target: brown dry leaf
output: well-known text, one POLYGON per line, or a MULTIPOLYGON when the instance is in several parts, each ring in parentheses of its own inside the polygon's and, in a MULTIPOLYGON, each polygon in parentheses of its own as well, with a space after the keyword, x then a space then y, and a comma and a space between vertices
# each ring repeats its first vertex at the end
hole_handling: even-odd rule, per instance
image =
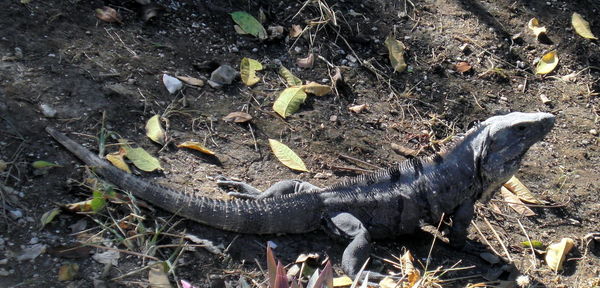
POLYGON ((311 260, 317 261, 319 258, 319 254, 315 253, 304 254, 304 253, 298 256, 295 262, 296 263, 302 263, 311 260))
POLYGON ((200 79, 192 77, 182 76, 177 76, 175 77, 189 85, 201 87, 204 86, 204 81, 200 79))
POLYGON ((112 164, 116 167, 126 172, 131 174, 131 171, 128 165, 125 161, 124 159, 124 155, 126 154, 124 149, 119 149, 119 151, 117 152, 111 153, 106 155, 105 158, 112 164))
POLYGON ((550 244, 547 249, 545 259, 547 264, 553 271, 557 272, 563 268, 563 264, 569 251, 574 247, 575 243, 574 239, 568 238, 562 238, 560 242, 556 243, 550 244))
POLYGON ((464 73, 469 71, 473 68, 472 67, 468 62, 461 61, 463 62, 458 62, 455 66, 455 70, 460 73, 464 73))
POLYGON ((314 82, 310 82, 307 84, 302 86, 303 90, 307 93, 312 94, 316 96, 323 96, 329 94, 332 90, 330 86, 321 84, 314 82))
POLYGON ((537 199, 524 184, 513 175, 503 186, 507 188, 511 192, 518 196, 521 201, 533 204, 545 204, 544 202, 537 199))
POLYGON ((151 266, 148 276, 148 281, 151 288, 170 288, 172 287, 169 281, 168 276, 166 272, 167 268, 165 262, 158 262, 151 266))
POLYGON ((222 118, 223 121, 228 122, 242 123, 250 121, 253 117, 249 114, 244 112, 238 111, 234 112, 232 112, 222 118))
POLYGON ((115 9, 108 6, 104 6, 104 7, 96 9, 95 11, 96 13, 96 17, 101 20, 109 23, 116 22, 120 24, 122 24, 121 20, 121 16, 119 14, 115 9))
POLYGON ((391 143, 391 148, 397 153, 405 157, 415 157, 418 155, 418 151, 414 149, 400 145, 395 143, 391 143))
POLYGON ((505 186, 501 187, 501 195, 504 201, 514 210, 521 215, 526 216, 534 216, 537 214, 534 212, 529 208, 514 194, 510 192, 505 186))
POLYGON ((315 54, 311 53, 305 58, 298 58, 296 63, 298 67, 305 68, 312 68, 314 63, 314 55, 315 54))
POLYGON ((186 141, 176 146, 179 148, 186 148, 196 150, 206 154, 213 155, 215 155, 216 154, 212 151, 204 147, 201 143, 192 141, 186 141))
POLYGON ((360 113, 368 108, 368 105, 366 104, 362 104, 360 105, 356 105, 349 107, 349 110, 355 113, 360 113))
POLYGON ((540 39, 540 38, 545 36, 546 32, 547 32, 545 27, 540 25, 538 19, 534 17, 528 23, 528 27, 534 34, 539 41, 540 39))
POLYGON ((590 39, 598 39, 598 38, 594 36, 590 29, 589 22, 584 19, 581 15, 577 13, 573 13, 571 21, 574 28, 577 34, 585 38, 590 39))
POLYGON ((403 276, 409 281, 402 287, 412 287, 420 280, 421 276, 420 271, 415 268, 413 263, 414 259, 411 253, 407 250, 402 256, 400 260, 402 267, 403 276))
POLYGON ((93 199, 88 200, 74 203, 66 204, 64 207, 68 210, 75 213, 80 212, 89 212, 93 211, 92 204, 93 199))
POLYGON ((386 38, 384 43, 388 50, 389 58, 394 71, 398 72, 402 72, 408 67, 404 59, 404 50, 405 50, 404 46, 401 41, 396 40, 393 34, 389 34, 386 38))
POLYGON ((70 281, 74 279, 78 274, 79 269, 79 265, 75 263, 70 263, 72 264, 68 264, 62 265, 59 269, 58 276, 58 280, 61 281, 70 281))
POLYGON ((299 25, 294 25, 296 24, 292 25, 290 30, 289 35, 292 38, 296 38, 300 36, 302 34, 303 30, 301 26, 299 25))

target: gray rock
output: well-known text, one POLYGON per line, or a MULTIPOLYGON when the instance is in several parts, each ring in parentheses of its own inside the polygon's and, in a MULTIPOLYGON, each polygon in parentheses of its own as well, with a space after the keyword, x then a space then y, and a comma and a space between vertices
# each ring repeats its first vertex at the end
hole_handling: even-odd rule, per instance
POLYGON ((211 76, 209 82, 208 80, 209 85, 214 88, 218 88, 223 85, 227 85, 231 84, 236 77, 237 76, 237 72, 234 68, 229 65, 221 65, 221 66, 211 73, 211 76), (219 87, 214 87, 217 86, 219 87))

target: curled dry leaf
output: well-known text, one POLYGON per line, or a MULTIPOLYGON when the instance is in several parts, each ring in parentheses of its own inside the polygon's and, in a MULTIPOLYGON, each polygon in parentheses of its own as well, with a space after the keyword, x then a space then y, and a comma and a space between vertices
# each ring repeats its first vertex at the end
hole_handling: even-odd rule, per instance
POLYGON ((97 18, 105 22, 112 23, 112 22, 116 22, 120 24, 122 24, 120 15, 114 8, 107 6, 105 6, 101 8, 98 8, 95 10, 97 18))
POLYGON ((192 141, 187 141, 177 145, 178 148, 186 148, 195 150, 210 155, 214 155, 216 154, 212 151, 204 147, 201 143, 192 141))
POLYGON ((408 281, 408 287, 414 287, 417 282, 421 279, 421 275, 419 270, 415 268, 413 263, 414 259, 411 253, 407 250, 400 259, 400 263, 402 264, 402 271, 403 275, 408 281))
POLYGON ((547 74, 553 71, 557 65, 559 60, 558 56, 556 51, 551 51, 543 56, 538 63, 536 69, 536 74, 547 74))
POLYGON ((159 115, 155 115, 149 119, 146 124, 145 128, 147 137, 148 137, 153 141, 161 145, 164 145, 166 141, 166 132, 163 128, 161 124, 160 117, 159 115))
POLYGON ((332 90, 330 86, 321 84, 315 82, 311 82, 307 84, 302 86, 302 87, 306 93, 315 95, 316 96, 323 96, 329 94, 332 90))
POLYGON ((281 163, 290 168, 294 170, 308 172, 307 168, 301 158, 292 150, 286 145, 278 141, 273 139, 269 139, 269 143, 273 152, 275 156, 281 163))
POLYGON ((568 238, 562 238, 560 242, 551 244, 548 246, 547 251, 545 258, 547 264, 552 270, 556 272, 562 270, 564 261, 565 261, 566 257, 570 250, 574 247, 575 243, 574 239, 568 238))
POLYGON ((42 228, 53 220, 56 216, 60 214, 61 212, 60 208, 55 208, 51 210, 44 213, 40 219, 41 225, 42 228))
POLYGON ((122 148, 118 150, 120 151, 112 153, 106 155, 105 157, 111 164, 120 169, 128 173, 131 173, 131 171, 128 164, 126 163, 124 158, 125 152, 122 148))
POLYGON ((204 81, 200 79, 192 77, 182 76, 177 76, 175 77, 189 85, 201 87, 204 86, 204 81))
POLYGON ((253 59, 244 57, 241 61, 240 66, 240 72, 241 78, 244 84, 248 86, 252 86, 260 81, 260 77, 256 76, 256 71, 262 70, 263 68, 262 64, 258 61, 253 59))
POLYGON ((349 110, 355 113, 360 113, 368 108, 367 104, 363 104, 359 105, 356 105, 349 107, 349 110))
POLYGON ((295 25, 292 25, 290 30, 289 35, 292 38, 296 38, 300 36, 303 32, 303 30, 301 26, 299 25, 293 24, 295 25))
POLYGON ((501 187, 501 197, 502 195, 504 201, 514 210, 521 215, 526 216, 534 216, 537 214, 534 212, 528 207, 514 194, 510 192, 505 186, 501 187))
POLYGON ((403 72, 407 68, 407 64, 405 63, 404 56, 404 45, 400 41, 396 40, 394 36, 391 34, 386 37, 386 38, 384 43, 388 50, 389 58, 394 71, 399 72, 403 72))
POLYGON ((309 55, 305 58, 298 58, 296 63, 298 67, 305 68, 312 68, 314 63, 314 55, 313 53, 309 53, 309 55))
POLYGON ((281 66, 279 70, 279 75, 281 75, 286 81, 288 85, 293 86, 298 86, 302 85, 302 80, 296 76, 289 70, 286 67, 282 66, 281 66))
POLYGON ((58 280, 61 281, 70 281, 74 279, 78 274, 79 269, 79 265, 75 263, 70 263, 72 264, 68 264, 62 265, 59 269, 58 276, 58 280))
POLYGON ((528 23, 528 27, 534 34, 539 41, 540 39, 540 38, 545 36, 546 32, 546 28, 545 27, 540 25, 538 19, 534 17, 528 23))
POLYGON ((350 277, 346 276, 340 276, 342 277, 337 277, 333 278, 333 287, 347 287, 352 285, 353 284, 353 280, 350 277))
POLYGON ((162 262, 159 262, 152 265, 149 272, 148 277, 148 281, 151 288, 170 288, 172 287, 169 281, 167 273, 168 269, 166 263, 162 262))
POLYGON ((514 176, 512 176, 503 186, 507 188, 511 192, 518 196, 518 198, 522 201, 533 204, 545 204, 536 198, 531 192, 519 179, 514 176))
POLYGON ((250 121, 253 117, 249 114, 244 112, 238 111, 234 112, 232 112, 222 118, 223 121, 228 122, 242 123, 250 121))
POLYGON ((589 22, 584 19, 581 15, 577 13, 573 13, 571 21, 572 25, 574 28, 576 33, 581 36, 588 39, 598 39, 591 31, 590 27, 589 22))
POLYGON ((458 62, 455 66, 455 70, 460 73, 465 73, 471 70, 472 68, 472 67, 468 62, 460 61, 462 62, 458 62))

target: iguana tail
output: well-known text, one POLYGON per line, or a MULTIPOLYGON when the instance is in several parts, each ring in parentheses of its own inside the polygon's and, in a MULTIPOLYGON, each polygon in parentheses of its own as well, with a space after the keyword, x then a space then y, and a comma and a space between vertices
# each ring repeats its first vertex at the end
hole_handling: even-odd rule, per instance
POLYGON ((229 201, 193 196, 153 183, 144 181, 115 167, 53 128, 47 127, 46 131, 68 150, 92 168, 98 174, 121 189, 129 192, 167 211, 219 229, 241 233, 256 234, 289 233, 305 233, 319 228, 321 213, 323 205, 317 194, 294 194, 260 200, 242 200, 236 199, 229 201))

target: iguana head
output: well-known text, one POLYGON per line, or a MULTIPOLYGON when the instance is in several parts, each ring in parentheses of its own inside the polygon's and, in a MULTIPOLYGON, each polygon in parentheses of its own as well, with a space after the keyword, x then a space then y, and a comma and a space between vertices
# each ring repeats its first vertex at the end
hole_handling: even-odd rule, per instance
POLYGON ((552 114, 546 113, 526 113, 515 112, 505 115, 492 117, 481 123, 477 134, 476 155, 478 162, 482 179, 486 188, 480 198, 481 201, 486 202, 492 197, 494 192, 513 175, 517 172, 521 161, 524 155, 533 144, 543 139, 546 134, 551 130, 555 122, 555 118, 552 114))

